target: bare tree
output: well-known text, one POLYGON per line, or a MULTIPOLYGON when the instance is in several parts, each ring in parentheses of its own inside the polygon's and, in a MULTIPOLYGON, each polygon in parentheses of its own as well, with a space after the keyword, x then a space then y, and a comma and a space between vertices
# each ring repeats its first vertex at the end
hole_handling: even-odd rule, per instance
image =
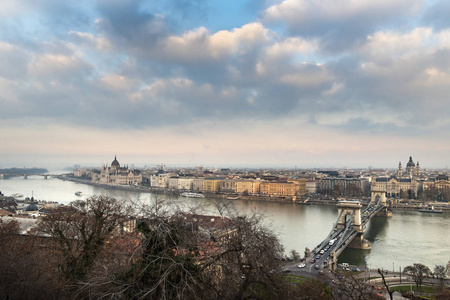
POLYGON ((301 260, 299 259, 301 258, 299 252, 294 249, 293 248, 290 252, 291 256, 291 258, 295 261, 301 260))
POLYGON ((236 215, 232 217, 230 222, 227 227, 228 234, 220 245, 222 252, 218 254, 214 257, 214 261, 221 267, 224 273, 224 279, 221 284, 223 288, 222 292, 226 299, 243 299, 247 297, 261 297, 262 292, 275 298, 288 292, 282 283, 283 279, 279 274, 281 270, 278 262, 275 258, 284 250, 277 238, 271 230, 261 224, 261 220, 262 216, 254 213, 250 215, 236 215))
POLYGON ((423 281, 426 276, 430 275, 431 271, 428 267, 422 264, 418 263, 414 263, 413 266, 408 266, 404 268, 404 273, 410 275, 415 283, 416 283, 416 287, 417 289, 421 288, 423 281))
POLYGON ((30 235, 20 234, 19 225, 17 221, 4 222, 0 219, 0 234, 1 238, 0 247, 0 299, 61 299, 63 295, 61 292, 61 286, 58 285, 57 270, 52 262, 53 254, 46 246, 49 239, 30 235))
POLYGON ((440 280, 440 287, 443 288, 444 284, 444 278, 446 277, 447 273, 446 267, 442 265, 436 265, 434 268, 434 273, 433 271, 434 276, 440 280))
POLYGON ((446 270, 445 268, 446 271, 446 274, 450 274, 450 262, 449 260, 446 266, 446 270))
POLYGON ((371 285, 364 282, 359 278, 355 277, 352 273, 344 272, 337 272, 334 277, 331 285, 335 287, 335 294, 339 294, 334 299, 343 299, 362 300, 366 300, 379 299, 371 285))
POLYGON ((325 280, 308 279, 303 281, 302 283, 298 285, 293 294, 291 299, 301 299, 316 300, 320 300, 341 299, 342 294, 336 290, 334 290, 330 287, 330 283, 325 280))
POLYGON ((393 299, 393 295, 394 291, 391 291, 388 284, 387 283, 384 276, 383 272, 379 269, 378 268, 378 273, 381 275, 383 284, 387 291, 391 300, 393 299))
POLYGON ((65 206, 57 208, 53 212, 42 219, 37 229, 40 233, 48 235, 54 239, 57 251, 60 257, 59 264, 59 268, 64 278, 70 281, 75 281, 84 277, 89 271, 98 255, 107 241, 112 235, 114 230, 118 228, 119 223, 124 219, 124 209, 123 205, 113 198, 103 196, 90 197, 86 201, 74 203, 72 206, 65 206))
POLYGON ((154 205, 148 206, 140 213, 146 212, 137 226, 139 242, 137 247, 132 251, 132 255, 125 265, 114 269, 110 261, 104 262, 100 261, 83 282, 78 294, 79 298, 104 297, 115 299, 250 299, 268 298, 277 299, 290 298, 295 299, 295 288, 282 277, 280 262, 275 259, 283 249, 275 235, 261 223, 261 216, 257 214, 240 215, 223 206, 217 206, 219 216, 197 215, 178 210, 167 209, 167 203, 157 201, 154 205))
POLYGON ((450 299, 450 289, 446 288, 437 290, 434 296, 435 298, 433 299, 440 300, 446 300, 450 299))

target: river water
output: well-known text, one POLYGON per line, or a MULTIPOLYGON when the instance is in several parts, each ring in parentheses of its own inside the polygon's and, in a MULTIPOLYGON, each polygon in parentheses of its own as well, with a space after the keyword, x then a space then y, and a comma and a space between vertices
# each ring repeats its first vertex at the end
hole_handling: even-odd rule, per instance
MULTIPOLYGON (((372 250, 364 250, 346 249, 339 258, 339 262, 346 262, 356 265, 397 271, 401 268, 414 263, 422 263, 433 269, 435 265, 446 265, 450 258, 450 214, 431 214, 408 211, 395 210, 392 217, 375 217, 370 221, 364 237, 372 243, 372 250)), ((303 255, 306 246, 312 249, 327 236, 337 218, 337 208, 332 206, 306 206, 286 203, 233 200, 222 200, 203 198, 193 198, 175 197, 172 201, 184 207, 196 207, 202 209, 204 213, 217 214, 217 207, 225 204, 233 206, 235 210, 241 213, 250 213, 254 211, 264 214, 264 223, 272 228, 283 244, 287 252, 294 249, 303 255)), ((109 189, 51 178, 45 179, 41 176, 29 176, 27 180, 19 177, 0 180, 0 191, 7 196, 17 192, 29 198, 33 195, 35 199, 51 201, 67 204, 72 201, 95 195, 104 195, 113 197, 117 199, 129 199, 146 203, 153 203, 156 197, 166 200, 168 196, 141 192, 109 189), (76 191, 82 191, 82 196, 75 196, 76 191)))

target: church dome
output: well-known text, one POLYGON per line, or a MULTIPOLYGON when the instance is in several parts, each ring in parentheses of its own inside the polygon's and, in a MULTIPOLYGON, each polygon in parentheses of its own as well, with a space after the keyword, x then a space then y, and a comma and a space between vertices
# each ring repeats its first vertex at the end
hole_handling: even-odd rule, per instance
POLYGON ((411 155, 407 164, 407 167, 415 167, 415 164, 412 160, 412 158, 411 155))
POLYGON ((116 158, 116 155, 115 158, 111 164, 111 167, 116 166, 116 167, 120 167, 120 165, 116 158))
POLYGON ((36 204, 32 202, 32 203, 28 205, 25 209, 25 211, 30 212, 34 211, 38 211, 39 209, 36 204))

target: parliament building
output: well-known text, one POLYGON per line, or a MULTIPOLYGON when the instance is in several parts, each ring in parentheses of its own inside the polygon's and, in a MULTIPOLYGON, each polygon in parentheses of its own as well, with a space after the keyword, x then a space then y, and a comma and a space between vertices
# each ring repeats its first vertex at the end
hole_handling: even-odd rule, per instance
POLYGON ((115 157, 110 166, 106 165, 103 165, 100 171, 99 182, 104 184, 119 185, 136 185, 142 183, 142 175, 141 171, 137 170, 131 170, 126 167, 121 167, 116 157, 115 157))

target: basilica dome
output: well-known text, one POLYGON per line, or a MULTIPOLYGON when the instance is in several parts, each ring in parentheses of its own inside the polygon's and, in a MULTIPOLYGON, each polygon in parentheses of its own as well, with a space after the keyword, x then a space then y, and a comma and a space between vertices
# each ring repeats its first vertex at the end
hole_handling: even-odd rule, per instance
POLYGON ((39 209, 37 205, 33 202, 32 203, 28 205, 25 209, 26 212, 39 211, 39 209))
POLYGON ((415 167, 415 163, 413 161, 411 155, 407 164, 407 167, 415 167))

